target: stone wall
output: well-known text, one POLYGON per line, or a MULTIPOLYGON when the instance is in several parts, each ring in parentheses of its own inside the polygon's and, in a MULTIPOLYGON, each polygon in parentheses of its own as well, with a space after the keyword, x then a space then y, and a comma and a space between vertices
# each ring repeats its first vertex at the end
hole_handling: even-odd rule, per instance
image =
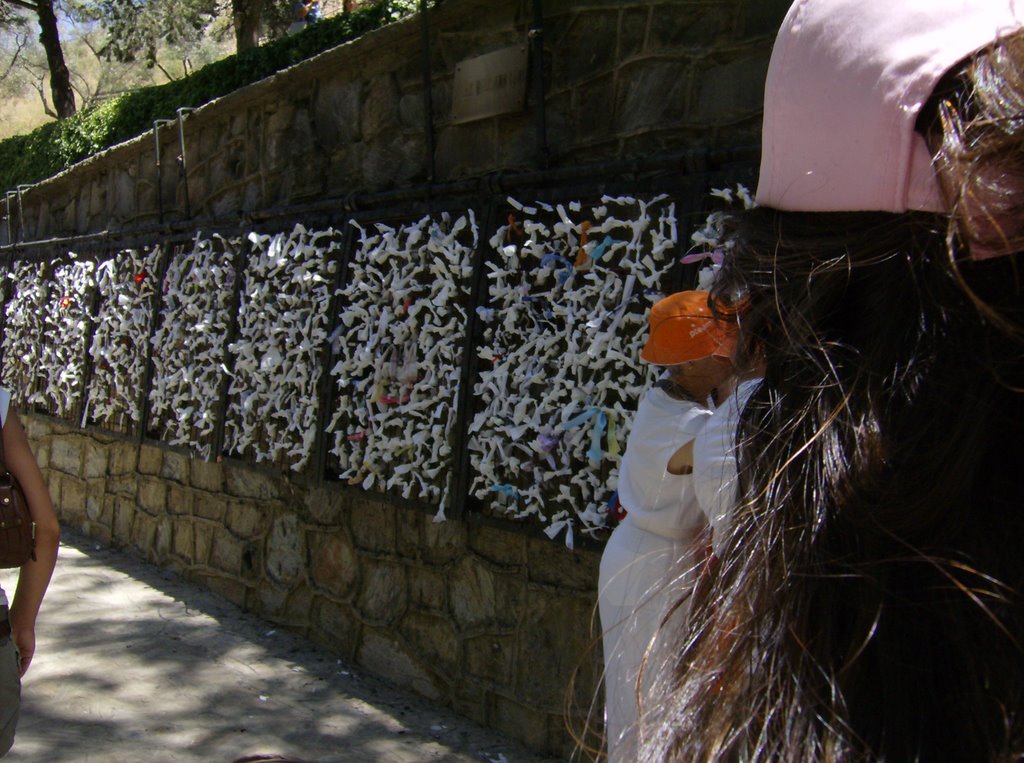
MULTIPOLYGON (((338 485, 320 485, 230 460, 214 464, 150 442, 129 440, 29 413, 25 421, 64 522, 206 585, 248 610, 300 632, 366 669, 554 754, 566 755, 573 745, 565 729, 565 701, 571 675, 580 668, 574 699, 582 713, 596 695, 599 675, 595 604, 599 548, 568 550, 559 542, 472 514, 435 525, 429 513, 338 485)), ((358 194, 486 176, 493 173, 656 156, 689 149, 723 149, 756 143, 764 74, 772 37, 789 0, 544 0, 545 137, 538 137, 535 100, 519 112, 460 125, 450 122, 453 69, 459 61, 527 40, 534 10, 532 0, 445 0, 429 18, 433 142, 425 131, 420 25, 416 19, 378 31, 203 107, 185 118, 189 212, 175 162, 179 150, 174 128, 162 132, 164 223, 196 231, 316 200, 346 208, 358 194)), ((149 236, 159 215, 152 133, 123 144, 24 192, 28 238, 109 232, 111 244, 147 226, 149 236)))
POLYGON ((575 701, 582 711, 593 698, 599 673, 594 622, 598 553, 592 549, 568 551, 562 544, 478 521, 433 523, 429 513, 400 507, 335 486, 312 488, 237 463, 209 463, 166 448, 115 438, 97 431, 82 431, 45 417, 25 413, 25 425, 63 522, 106 544, 117 546, 211 588, 239 606, 306 636, 366 670, 522 740, 535 749, 567 757, 572 746, 565 727, 564 709, 570 678, 578 671, 575 701))
POLYGON ((531 169, 545 161, 557 166, 655 155, 680 149, 721 148, 756 143, 764 76, 772 38, 789 0, 546 0, 544 4, 545 139, 538 138, 535 98, 520 112, 462 124, 451 124, 452 86, 456 63, 512 44, 528 44, 533 18, 532 0, 446 0, 430 13, 430 65, 433 142, 426 135, 421 25, 416 18, 379 30, 200 108, 184 119, 189 198, 175 163, 180 152, 176 124, 161 130, 162 181, 159 195, 152 132, 114 148, 24 192, 25 233, 29 239, 119 230, 158 222, 158 196, 163 198, 164 221, 231 219, 281 205, 334 198, 341 202, 356 192, 385 190, 429 181, 444 182, 501 171, 531 169))

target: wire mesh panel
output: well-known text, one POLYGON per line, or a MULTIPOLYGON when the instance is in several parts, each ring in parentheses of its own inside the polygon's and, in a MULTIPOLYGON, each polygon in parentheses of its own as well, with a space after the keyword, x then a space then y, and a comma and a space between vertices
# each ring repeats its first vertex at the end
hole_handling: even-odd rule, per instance
POLYGON ((143 249, 122 249, 100 262, 96 270, 98 301, 94 331, 90 348, 93 368, 89 384, 84 420, 114 431, 124 433, 137 432, 141 422, 141 412, 148 354, 147 350, 153 322, 153 297, 164 248, 159 245, 143 249))
POLYGON ((301 471, 312 454, 317 433, 319 380, 323 371, 320 357, 327 335, 331 274, 336 265, 333 254, 341 246, 341 236, 337 230, 308 231, 300 224, 289 233, 265 234, 249 233, 250 249, 242 282, 237 337, 229 345, 233 369, 228 391, 224 452, 301 471))
POLYGON ((46 304, 42 313, 43 331, 40 342, 40 373, 47 380, 40 392, 41 399, 37 401, 50 415, 77 421, 83 404, 88 373, 88 355, 92 318, 91 313, 96 286, 95 281, 96 262, 94 258, 79 258, 73 251, 52 265, 52 274, 46 304))
POLYGON ((44 333, 49 288, 45 276, 44 263, 28 261, 17 261, 10 267, 8 281, 10 294, 5 304, 5 320, 2 344, 3 354, 2 383, 19 400, 26 404, 41 404, 45 399, 44 394, 48 381, 42 366, 43 347, 40 340, 44 333))
POLYGON ((327 427, 330 446, 328 470, 331 475, 366 488, 436 505, 440 519, 451 502, 454 430, 459 399, 474 255, 479 234, 475 213, 470 209, 463 213, 430 215, 403 225, 359 226, 353 253, 349 259, 347 283, 339 290, 340 310, 332 337, 334 400, 332 418, 327 427))
POLYGON ((200 233, 190 245, 179 247, 168 264, 162 286, 163 298, 156 329, 152 338, 153 380, 148 393, 149 405, 148 435, 172 445, 188 447, 209 460, 216 447, 216 432, 221 405, 221 394, 226 373, 227 346, 233 319, 232 308, 237 279, 236 260, 243 247, 242 238, 203 237, 200 233))
POLYGON ((606 526, 607 503, 615 488, 619 461, 637 398, 653 378, 653 370, 639 360, 648 309, 669 287, 669 275, 677 261, 678 234, 674 203, 665 195, 650 198, 604 197, 597 204, 524 204, 510 198, 506 221, 490 239, 491 256, 486 265, 486 304, 478 308, 485 327, 477 349, 479 363, 474 390, 476 410, 468 430, 472 496, 490 513, 522 519, 536 518, 552 539, 562 533, 571 548, 577 531, 590 536, 606 526))

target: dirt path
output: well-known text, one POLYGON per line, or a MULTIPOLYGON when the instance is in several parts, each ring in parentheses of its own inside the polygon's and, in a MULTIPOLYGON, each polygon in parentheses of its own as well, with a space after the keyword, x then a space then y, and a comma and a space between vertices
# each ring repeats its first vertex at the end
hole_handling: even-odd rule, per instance
MULTIPOLYGON (((305 641, 246 614, 219 597, 117 551, 103 548, 83 537, 67 534, 38 629, 37 656, 23 688, 23 712, 15 747, 6 760, 37 763, 226 763, 240 756, 259 753, 283 753, 318 763, 362 762, 538 763, 549 760, 532 754, 510 740, 362 674, 305 641)), ((7 570, 3 577, 4 590, 13 591, 13 578, 7 570)))

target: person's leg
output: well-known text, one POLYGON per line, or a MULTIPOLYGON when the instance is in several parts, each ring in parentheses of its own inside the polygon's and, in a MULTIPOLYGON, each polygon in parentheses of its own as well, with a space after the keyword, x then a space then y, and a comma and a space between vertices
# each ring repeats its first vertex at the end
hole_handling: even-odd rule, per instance
MULTIPOLYGON (((21 686, 17 650, 9 635, 9 627, 7 627, 8 633, 0 638, 0 756, 5 755, 13 745, 16 728, 20 714, 20 702, 21 686)), ((2 624, 6 626, 6 612, 2 624)))
POLYGON ((636 759, 636 734, 638 718, 638 678, 664 610, 662 598, 657 595, 672 566, 675 542, 634 527, 628 518, 615 529, 608 541, 601 560, 599 580, 599 611, 601 619, 605 669, 605 724, 609 763, 622 763, 636 759))

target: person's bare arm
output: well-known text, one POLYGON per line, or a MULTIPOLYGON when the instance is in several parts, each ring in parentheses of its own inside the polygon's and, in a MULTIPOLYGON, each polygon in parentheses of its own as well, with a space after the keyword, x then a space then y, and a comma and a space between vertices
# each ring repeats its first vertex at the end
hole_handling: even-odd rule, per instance
POLYGON ((686 475, 692 473, 693 469, 693 456, 694 442, 691 440, 674 452, 670 458, 667 466, 667 470, 670 474, 677 475, 686 475))
POLYGON ((36 559, 29 561, 20 568, 17 587, 10 609, 12 636, 20 654, 22 676, 27 671, 35 651, 35 625, 37 616, 56 563, 60 534, 60 528, 48 490, 21 423, 15 412, 10 409, 2 430, 4 453, 8 470, 15 476, 24 491, 32 518, 35 523, 36 559))

